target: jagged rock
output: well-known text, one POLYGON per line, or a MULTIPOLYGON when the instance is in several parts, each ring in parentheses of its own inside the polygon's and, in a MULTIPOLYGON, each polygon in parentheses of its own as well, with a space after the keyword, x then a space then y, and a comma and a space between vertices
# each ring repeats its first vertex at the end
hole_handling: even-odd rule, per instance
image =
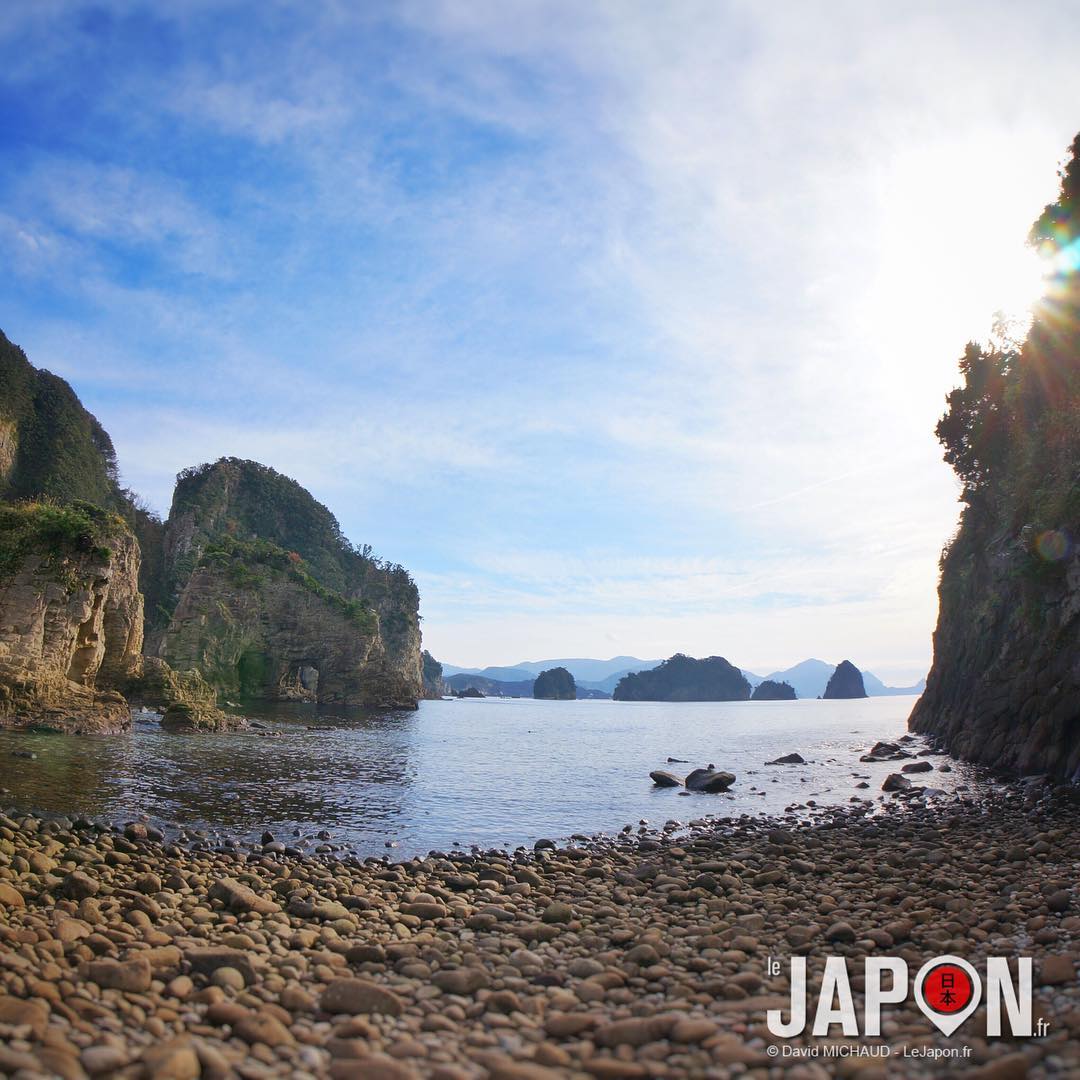
POLYGON ((800 764, 806 764, 805 760, 799 753, 792 753, 764 763, 767 765, 800 764))
POLYGON ((829 680, 823 695, 823 699, 847 699, 864 698, 868 696, 866 692, 861 673, 850 660, 845 660, 838 665, 829 680))

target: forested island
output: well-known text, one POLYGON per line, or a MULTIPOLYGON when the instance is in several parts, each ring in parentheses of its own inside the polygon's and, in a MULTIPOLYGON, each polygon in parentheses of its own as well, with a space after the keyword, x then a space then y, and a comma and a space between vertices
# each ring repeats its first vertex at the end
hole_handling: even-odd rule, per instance
POLYGON ((752 694, 750 684, 740 670, 719 656, 697 659, 681 654, 676 654, 653 669, 624 676, 616 686, 612 695, 614 700, 627 701, 736 701, 748 700, 752 694))

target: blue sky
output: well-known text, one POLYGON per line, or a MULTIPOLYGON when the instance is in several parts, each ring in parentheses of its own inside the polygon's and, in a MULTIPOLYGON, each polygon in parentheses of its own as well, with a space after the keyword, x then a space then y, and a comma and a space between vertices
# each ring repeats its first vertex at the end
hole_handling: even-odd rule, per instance
POLYGON ((164 514, 177 470, 225 454, 253 457, 297 478, 333 509, 350 537, 411 568, 421 588, 426 644, 453 664, 503 663, 561 655, 719 653, 754 671, 784 667, 807 656, 850 657, 889 680, 914 680, 929 666, 938 553, 956 525, 956 485, 931 435, 965 339, 984 336, 995 308, 1023 309, 1034 281, 1023 243, 1027 227, 1055 191, 1055 169, 1080 122, 1079 18, 1072 3, 589 3, 426 0, 422 3, 13 2, 0 13, 0 326, 38 364, 65 375, 115 438, 125 479, 164 514))

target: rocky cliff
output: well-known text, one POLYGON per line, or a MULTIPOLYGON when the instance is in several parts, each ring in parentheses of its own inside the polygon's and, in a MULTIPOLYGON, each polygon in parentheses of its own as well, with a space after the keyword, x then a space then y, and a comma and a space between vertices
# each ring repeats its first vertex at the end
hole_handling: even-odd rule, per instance
POLYGON ((380 631, 380 618, 372 608, 321 587, 289 553, 266 543, 232 543, 209 548, 187 583, 162 642, 163 657, 174 669, 200 671, 210 684, 225 695, 266 700, 299 700, 398 707, 416 705, 420 675, 391 657, 380 631))
POLYGON ((62 379, 31 366, 23 351, 0 336, 0 591, 0 722, 26 724, 38 721, 67 730, 118 730, 131 722, 124 699, 167 708, 167 720, 188 726, 218 728, 235 724, 216 704, 217 691, 261 697, 415 707, 422 691, 418 589, 407 572, 349 544, 332 514, 296 482, 254 462, 229 458, 180 473, 169 520, 163 524, 120 485, 110 437, 62 379))
POLYGON ((969 344, 960 363, 964 384, 952 392, 937 433, 963 485, 964 508, 959 529, 942 558, 939 619, 934 638, 934 662, 926 688, 910 719, 911 730, 932 735, 952 752, 1005 769, 1080 778, 1080 555, 1075 544, 1080 535, 1080 287, 1077 252, 1080 241, 1080 136, 1062 176, 1061 197, 1037 220, 1030 237, 1046 260, 1048 289, 1022 346, 1002 339, 988 347, 969 344))
POLYGON ((138 589, 139 553, 135 539, 120 517, 87 505, 62 506, 46 503, 23 503, 16 506, 0 506, 0 718, 6 725, 41 726, 69 732, 114 732, 130 727, 130 714, 125 700, 115 688, 139 668, 143 629, 142 597, 138 589))
POLYGON ((355 548, 345 539, 334 516, 296 482, 252 461, 226 459, 181 473, 164 533, 164 624, 151 630, 155 651, 177 669, 196 668, 222 692, 263 699, 415 706, 422 692, 418 591, 407 572, 355 548))

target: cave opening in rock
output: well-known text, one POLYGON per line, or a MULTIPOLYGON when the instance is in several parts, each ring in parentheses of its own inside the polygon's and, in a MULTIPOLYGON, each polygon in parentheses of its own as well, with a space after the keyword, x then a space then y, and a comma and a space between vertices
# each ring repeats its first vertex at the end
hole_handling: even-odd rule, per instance
POLYGON ((240 694, 246 697, 266 697, 267 676, 270 669, 270 658, 260 651, 256 650, 248 650, 242 653, 237 663, 237 678, 240 694))

